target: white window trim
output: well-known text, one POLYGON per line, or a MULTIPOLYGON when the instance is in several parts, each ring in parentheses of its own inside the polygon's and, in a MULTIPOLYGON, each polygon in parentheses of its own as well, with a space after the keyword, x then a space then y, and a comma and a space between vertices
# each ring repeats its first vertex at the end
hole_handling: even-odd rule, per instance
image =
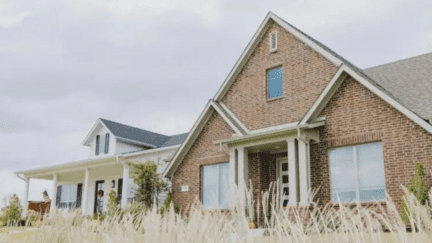
POLYGON ((280 66, 276 66, 272 68, 266 70, 266 87, 267 91, 266 95, 267 101, 271 101, 280 99, 284 98, 284 80, 283 67, 281 64, 280 66), (280 96, 275 97, 271 98, 269 96, 269 91, 270 93, 269 86, 269 72, 273 70, 277 69, 280 68, 282 73, 282 95, 280 96))
POLYGON ((277 50, 278 42, 278 38, 277 31, 274 31, 270 33, 269 48, 271 53, 276 52, 277 50), (272 46, 273 42, 272 39, 274 35, 275 39, 275 46, 273 49, 272 46))
POLYGON ((208 207, 210 208, 203 209, 204 211, 209 210, 223 210, 228 209, 228 203, 227 207, 220 207, 219 203, 220 197, 219 199, 220 193, 220 180, 221 182, 220 174, 220 170, 219 166, 224 164, 228 164, 229 167, 229 162, 222 162, 224 163, 210 164, 201 166, 201 183, 200 181, 201 187, 201 203, 203 207, 204 205, 203 206, 204 193, 204 189, 203 185, 204 179, 204 167, 209 166, 213 166, 217 165, 218 167, 218 182, 217 199, 217 206, 213 207, 208 207))
MULTIPOLYGON (((381 147, 382 145, 382 141, 378 141, 380 142, 373 142, 354 145, 342 146, 337 148, 345 147, 352 147, 353 149, 353 159, 355 174, 355 180, 356 198, 355 200, 348 202, 340 202, 343 204, 358 203, 379 202, 386 202, 386 200, 366 201, 360 201, 360 199, 359 177, 357 159, 357 147, 360 146, 367 144, 381 143, 381 147)), ((329 158, 329 162, 330 185, 330 197, 331 203, 335 204, 340 203, 337 201, 333 201, 332 196, 333 192, 332 191, 332 179, 331 170, 330 159, 329 158)), ((384 183, 386 196, 387 196, 387 190, 386 183, 384 183)), ((382 153, 383 162, 384 164, 384 157, 382 153)), ((385 169, 384 172, 384 182, 385 180, 385 169)), ((333 148, 332 150, 337 149, 333 148)), ((382 152, 383 154, 383 149, 382 152)))

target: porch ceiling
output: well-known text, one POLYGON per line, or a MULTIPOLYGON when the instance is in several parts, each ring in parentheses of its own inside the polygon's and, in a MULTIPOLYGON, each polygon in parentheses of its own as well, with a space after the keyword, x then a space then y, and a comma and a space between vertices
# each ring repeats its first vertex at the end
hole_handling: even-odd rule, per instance
POLYGON ((286 152, 287 150, 287 142, 285 141, 281 141, 277 142, 265 144, 264 144, 248 147, 244 147, 247 148, 249 152, 256 153, 275 153, 286 152))
POLYGON ((49 166, 28 170, 15 172, 15 174, 20 174, 25 176, 28 178, 49 180, 53 180, 53 174, 56 173, 60 178, 69 174, 73 176, 84 176, 84 172, 86 168, 98 168, 114 166, 118 164, 116 156, 107 156, 101 158, 84 160, 66 163, 57 165, 49 166))

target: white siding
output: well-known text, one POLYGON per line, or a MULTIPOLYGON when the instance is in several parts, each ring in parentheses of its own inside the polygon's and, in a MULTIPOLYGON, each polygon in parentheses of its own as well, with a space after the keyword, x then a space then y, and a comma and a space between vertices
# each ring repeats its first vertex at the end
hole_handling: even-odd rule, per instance
POLYGON ((114 155, 116 145, 116 141, 113 135, 114 134, 111 134, 109 130, 104 127, 100 125, 95 130, 92 135, 92 136, 89 148, 89 158, 101 157, 103 156, 114 155), (101 136, 101 142, 105 141, 105 135, 106 133, 110 133, 109 150, 107 154, 104 153, 104 144, 99 151, 99 155, 96 156, 95 153, 96 140, 96 136, 99 135, 101 136))
POLYGON ((117 154, 117 155, 129 152, 134 152, 144 150, 144 149, 142 146, 130 144, 119 141, 116 142, 115 154, 117 154))

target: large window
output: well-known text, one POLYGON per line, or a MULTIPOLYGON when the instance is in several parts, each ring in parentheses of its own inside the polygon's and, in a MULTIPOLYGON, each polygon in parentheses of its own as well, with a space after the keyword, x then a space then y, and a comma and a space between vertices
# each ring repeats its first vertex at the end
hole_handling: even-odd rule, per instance
POLYGON ((220 209, 227 208, 228 204, 229 180, 229 163, 222 163, 224 164, 211 165, 202 167, 202 201, 204 209, 220 209))
POLYGON ((76 206, 77 196, 77 185, 63 185, 61 186, 60 203, 59 207, 62 208, 71 208, 76 206))
POLYGON ((373 143, 355 146, 337 148, 330 151, 329 155, 330 165, 331 197, 333 202, 337 202, 340 200, 341 202, 362 201, 383 201, 386 197, 382 146, 381 141, 377 143, 373 143))
POLYGON ((267 81, 268 81, 267 85, 268 99, 272 99, 280 97, 284 96, 283 95, 283 78, 282 67, 278 67, 267 71, 267 81))

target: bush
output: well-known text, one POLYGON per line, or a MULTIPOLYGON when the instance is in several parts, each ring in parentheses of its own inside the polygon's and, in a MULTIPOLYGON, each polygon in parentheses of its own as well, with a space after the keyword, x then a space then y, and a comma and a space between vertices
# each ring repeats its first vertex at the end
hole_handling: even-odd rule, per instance
POLYGON ((1 220, 3 225, 7 225, 16 224, 21 218, 22 209, 20 203, 18 196, 15 194, 13 194, 10 198, 9 202, 9 206, 7 207, 1 220))
POLYGON ((114 190, 111 190, 109 194, 109 198, 107 206, 107 215, 110 217, 112 217, 116 215, 120 212, 120 208, 117 200, 117 196, 114 190))
POLYGON ((407 188, 407 193, 403 198, 401 206, 401 212, 402 220, 406 223, 410 222, 409 221, 409 208, 407 207, 407 203, 408 197, 413 196, 418 200, 421 205, 425 205, 427 200, 428 200, 428 195, 427 188, 423 180, 424 177, 426 173, 425 172, 424 166, 420 163, 416 163, 415 166, 415 174, 413 178, 411 179, 411 183, 407 188))
MULTIPOLYGON (((167 195, 167 197, 164 202, 164 204, 160 209, 160 214, 163 215, 166 213, 168 213, 170 209, 170 205, 172 204, 172 193, 170 190, 167 195)), ((177 215, 178 214, 180 213, 180 209, 178 204, 175 204, 173 205, 174 211, 177 215)))

